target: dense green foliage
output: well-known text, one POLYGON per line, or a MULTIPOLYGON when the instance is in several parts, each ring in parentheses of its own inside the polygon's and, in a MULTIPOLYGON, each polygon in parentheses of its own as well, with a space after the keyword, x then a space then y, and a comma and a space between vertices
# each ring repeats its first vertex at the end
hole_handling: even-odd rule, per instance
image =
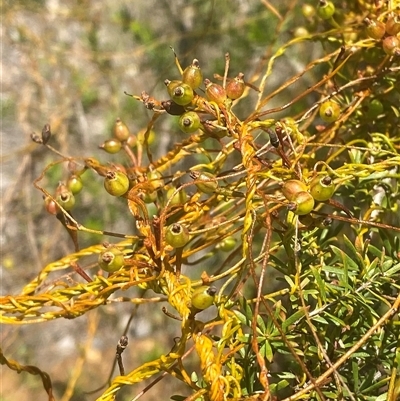
MULTIPOLYGON (((69 319, 72 328, 77 318, 113 307, 117 323, 109 329, 121 342, 106 342, 108 350, 117 350, 118 373, 108 379, 91 373, 91 386, 101 388, 96 394, 84 394, 77 381, 89 373, 77 363, 62 400, 89 396, 102 401, 131 400, 150 382, 145 394, 160 386, 159 399, 174 380, 182 384, 172 397, 176 400, 364 400, 395 401, 400 395, 400 290, 400 258, 399 179, 400 157, 399 5, 394 1, 320 1, 313 4, 291 1, 279 5, 266 1, 257 2, 243 17, 231 11, 232 4, 243 8, 242 2, 193 2, 188 9, 209 27, 206 34, 175 18, 180 40, 172 53, 157 27, 134 18, 125 7, 113 16, 123 31, 144 47, 142 91, 125 97, 123 104, 111 95, 107 119, 110 133, 97 148, 79 150, 79 138, 53 134, 68 122, 60 116, 31 137, 39 152, 47 151, 52 158, 32 182, 44 198, 45 208, 63 230, 63 241, 73 245, 75 251, 48 265, 0 301, 1 321, 9 327, 69 319), (131 324, 144 306, 148 322, 162 314, 174 331, 162 330, 166 347, 144 354, 133 364, 123 356, 131 324), (226 34, 228 53, 221 47, 206 48, 226 34), (134 308, 128 323, 121 323, 124 304, 134 308), (246 28, 242 36, 230 31, 235 24, 246 28)), ((112 82, 113 92, 123 92, 108 59, 100 51, 100 35, 94 21, 86 38, 105 80, 112 82)), ((101 101, 101 86, 91 85, 78 68, 73 74, 83 115, 101 101)), ((2 362, 11 369, 40 375, 50 400, 56 399, 52 378, 39 363, 19 364, 5 350, 2 362)), ((94 317, 88 324, 86 336, 95 340, 105 334, 94 317)), ((164 10, 174 17, 175 6, 163 4, 164 10)), ((101 362, 111 370, 115 361, 107 358, 101 362)), ((157 338, 150 330, 145 336, 157 338)))

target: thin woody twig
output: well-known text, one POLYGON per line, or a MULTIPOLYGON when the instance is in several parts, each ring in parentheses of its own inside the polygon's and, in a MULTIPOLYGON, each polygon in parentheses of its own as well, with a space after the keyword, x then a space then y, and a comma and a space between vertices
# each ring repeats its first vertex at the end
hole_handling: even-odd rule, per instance
POLYGON ((122 354, 128 345, 128 337, 124 335, 123 335, 118 342, 116 350, 116 357, 120 373, 121 377, 125 375, 125 371, 122 358, 122 354))

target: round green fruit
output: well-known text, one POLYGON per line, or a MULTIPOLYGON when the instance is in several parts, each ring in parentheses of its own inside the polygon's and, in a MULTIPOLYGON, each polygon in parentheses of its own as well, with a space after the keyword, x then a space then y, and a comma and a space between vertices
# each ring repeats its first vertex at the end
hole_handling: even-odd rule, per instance
POLYGON ((199 190, 204 193, 211 194, 215 192, 215 191, 218 187, 218 182, 212 178, 216 178, 211 173, 205 172, 192 171, 190 174, 190 177, 195 180, 202 180, 202 182, 196 182, 195 184, 198 189, 199 190))
POLYGON ((165 241, 166 241, 168 245, 172 246, 174 248, 181 248, 183 247, 189 242, 190 238, 189 232, 187 228, 181 224, 179 223, 175 223, 167 227, 165 237, 165 241))
POLYGON ((185 204, 187 200, 187 194, 185 190, 186 189, 182 189, 174 195, 176 189, 174 188, 170 188, 167 192, 167 199, 170 199, 171 197, 170 204, 171 206, 175 206, 183 204, 185 204))
POLYGON ((335 12, 335 8, 334 4, 330 1, 324 0, 320 0, 318 5, 317 12, 320 18, 324 20, 328 20, 328 19, 332 18, 335 12))
MULTIPOLYGON (((137 135, 137 142, 142 145, 146 144, 145 143, 147 129, 142 129, 137 135)), ((155 142, 156 136, 155 132, 154 130, 150 130, 148 133, 147 140, 147 145, 151 145, 155 142)))
POLYGON ((122 122, 120 118, 117 118, 115 124, 114 123, 113 133, 114 137, 118 140, 123 142, 127 141, 130 136, 131 135, 128 127, 122 122))
POLYGON ((304 17, 308 19, 312 19, 315 15, 316 11, 313 5, 309 4, 303 4, 302 7, 302 13, 304 17))
POLYGON ((118 197, 124 195, 128 191, 129 187, 129 180, 127 175, 121 171, 117 171, 109 170, 106 174, 104 182, 104 187, 108 193, 114 196, 118 197))
POLYGON ((288 205, 289 210, 298 215, 305 215, 309 213, 313 210, 315 203, 313 196, 308 192, 304 191, 300 192, 298 192, 294 197, 292 202, 288 205))
POLYGON ((154 190, 155 191, 163 187, 164 185, 164 183, 162 175, 159 171, 155 170, 153 170, 147 173, 147 178, 150 184, 154 190))
POLYGON ((213 305, 217 291, 217 288, 214 286, 202 286, 196 289, 195 289, 193 293, 191 302, 193 307, 198 310, 203 310, 208 308, 213 305))
POLYGON ((119 152, 121 150, 122 146, 120 140, 112 138, 107 140, 101 145, 98 147, 110 154, 115 154, 119 152))
POLYGON ((179 118, 179 126, 181 130, 185 133, 192 133, 196 131, 200 126, 200 119, 199 115, 195 112, 194 111, 190 111, 185 113, 179 118))
POLYGON ((191 103, 194 97, 194 93, 192 88, 189 85, 182 82, 178 85, 172 90, 171 99, 177 104, 183 106, 185 106, 191 103))
POLYGON ((149 204, 155 202, 157 199, 157 192, 155 191, 151 192, 143 192, 139 194, 142 199, 145 202, 143 203, 149 204))
POLYGON ((79 176, 75 175, 71 175, 67 182, 67 186, 70 191, 74 194, 77 194, 82 191, 83 185, 82 179, 79 176))
POLYGON ((61 207, 67 211, 71 210, 74 207, 75 203, 75 198, 73 194, 68 188, 66 185, 61 183, 58 187, 56 191, 56 200, 61 207))
POLYGON ((322 103, 320 107, 319 114, 322 120, 323 120, 328 123, 331 123, 335 121, 339 118, 340 114, 340 106, 335 102, 331 101, 327 101, 323 103, 322 103))
POLYGON ((314 200, 322 202, 329 200, 333 196, 335 189, 332 179, 328 176, 318 176, 313 178, 310 184, 310 193, 314 200))
POLYGON ((308 30, 303 26, 300 26, 296 28, 293 33, 294 37, 298 38, 302 38, 308 36, 310 34, 308 30))
POLYGON ((234 237, 230 236, 225 238, 217 245, 217 249, 219 249, 224 252, 229 252, 233 250, 236 247, 237 241, 234 237))
POLYGON ((194 90, 198 88, 201 84, 203 80, 203 76, 200 67, 198 59, 194 59, 191 65, 185 68, 182 75, 182 81, 186 84, 187 84, 194 90))
POLYGON ((120 270, 124 265, 124 257, 123 252, 114 246, 110 246, 104 250, 99 254, 98 263, 101 268, 105 271, 111 273, 120 270))
POLYGON ((173 80, 171 81, 167 79, 164 82, 165 86, 166 85, 169 96, 173 97, 173 92, 175 88, 179 86, 182 82, 182 81, 177 80, 173 80))

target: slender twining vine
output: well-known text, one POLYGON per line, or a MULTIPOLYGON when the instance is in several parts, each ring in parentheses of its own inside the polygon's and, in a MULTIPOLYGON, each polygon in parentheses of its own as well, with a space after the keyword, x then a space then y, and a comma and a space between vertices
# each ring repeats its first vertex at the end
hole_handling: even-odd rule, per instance
MULTIPOLYGON (((139 132, 131 132, 128 121, 116 120, 111 137, 99 146, 104 150, 104 158, 66 156, 53 147, 51 127, 46 123, 41 135, 33 134, 32 141, 54 152, 56 158, 32 184, 43 194, 46 210, 61 222, 76 251, 48 265, 17 294, 2 296, 0 306, 2 324, 17 325, 45 322, 60 318, 73 319, 95 308, 105 308, 112 302, 131 302, 139 309, 142 303, 153 303, 154 313, 165 313, 180 329, 180 338, 171 339, 171 351, 127 371, 123 352, 129 345, 129 337, 122 335, 115 352, 119 375, 112 375, 107 385, 99 378, 97 400, 114 401, 123 386, 134 387, 145 380, 154 380, 144 391, 173 379, 185 384, 186 392, 174 396, 174 400, 379 400, 396 401, 400 395, 400 327, 398 318, 400 305, 400 223, 399 216, 400 122, 400 5, 393 1, 357 1, 339 2, 324 0, 301 6, 307 25, 295 30, 293 38, 270 54, 251 77, 241 71, 230 73, 230 54, 225 54, 225 69, 210 77, 203 77, 203 61, 195 58, 189 66, 181 66, 178 55, 171 52, 177 67, 165 80, 165 99, 155 98, 147 91, 129 96, 153 113, 146 127, 139 132), (134 228, 128 232, 109 232, 82 225, 75 217, 75 198, 85 191, 83 176, 104 182, 104 198, 118 197, 124 201, 126 219, 132 220, 134 228), (324 53, 271 92, 267 82, 276 72, 276 61, 292 49, 308 41, 321 42, 324 53), (157 138, 167 134, 158 129, 157 121, 170 118, 173 129, 180 132, 180 140, 161 156, 155 151, 157 138), (311 71, 315 82, 284 104, 270 108, 270 102, 304 78, 311 71), (44 178, 62 163, 68 166, 68 176, 55 188, 46 187, 44 178), (79 236, 85 232, 99 235, 99 242, 82 250, 79 236), (123 292, 136 286, 142 295, 137 298, 126 297, 123 292), (197 371, 185 363, 190 354, 197 354, 197 371), (246 116, 235 112, 237 105, 248 102, 246 116), (121 155, 121 163, 108 163, 107 154, 121 155), (190 266, 202 266, 196 278, 190 272, 190 266), (200 313, 207 309, 215 311, 207 315, 200 313)), ((55 400, 50 376, 35 366, 23 366, 2 353, 0 361, 11 369, 40 375, 50 400, 55 400)))

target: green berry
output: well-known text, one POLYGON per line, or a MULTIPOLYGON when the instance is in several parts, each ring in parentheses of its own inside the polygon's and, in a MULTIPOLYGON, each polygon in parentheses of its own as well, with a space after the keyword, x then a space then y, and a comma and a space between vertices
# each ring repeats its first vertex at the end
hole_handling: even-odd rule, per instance
POLYGON ((123 252, 114 246, 108 247, 99 254, 98 263, 101 268, 107 272, 111 273, 120 270, 124 265, 124 256, 123 252))
POLYGON ((233 250, 236 247, 237 241, 234 237, 230 236, 225 238, 222 241, 217 244, 217 249, 219 249, 224 252, 229 252, 233 250))
POLYGON ((316 176, 310 183, 310 193, 314 199, 314 200, 322 202, 329 200, 333 196, 335 189, 332 179, 328 176, 316 176))
POLYGON ((304 4, 302 7, 302 13, 305 18, 310 19, 314 17, 316 12, 315 7, 309 4, 304 4))
POLYGON ((179 205, 184 204, 187 202, 187 194, 185 190, 183 189, 182 189, 173 196, 174 192, 175 192, 175 188, 170 188, 167 192, 167 199, 173 198, 170 200, 170 204, 171 206, 175 206, 179 205))
POLYGON ((217 291, 217 288, 214 286, 202 286, 194 290, 192 297, 191 304, 192 302, 192 307, 198 310, 203 310, 208 308, 213 305, 217 291))
POLYGON ((173 92, 175 88, 179 86, 182 82, 182 81, 177 80, 173 80, 171 81, 167 79, 164 82, 165 86, 166 85, 169 96, 173 97, 173 92))
MULTIPOLYGON (((170 95, 172 100, 177 104, 183 106, 190 104, 194 97, 194 93, 192 88, 187 84, 180 82, 179 84, 175 86, 171 89, 171 93, 170 95)), ((170 87, 170 85, 169 84, 168 87, 168 91, 170 87)))
POLYGON ((56 191, 56 200, 60 206, 64 209, 68 211, 72 209, 74 207, 75 203, 75 198, 73 194, 64 183, 60 183, 56 191))
POLYGON ((114 137, 118 140, 122 142, 127 141, 130 136, 131 135, 128 127, 118 118, 115 123, 114 125, 113 132, 114 137))
POLYGON ((157 192, 155 191, 151 191, 153 192, 146 191, 148 192, 142 192, 139 194, 142 199, 144 203, 149 204, 155 202, 157 198, 157 192))
MULTIPOLYGON (((145 135, 147 130, 145 129, 144 129, 140 131, 139 132, 137 135, 137 142, 142 145, 145 143, 145 139, 146 135, 145 135)), ((147 142, 148 145, 152 145, 155 141, 156 137, 155 131, 154 130, 150 130, 148 133, 147 142)))
POLYGON ((71 175, 67 182, 67 186, 70 191, 74 194, 81 192, 83 185, 82 178, 81 180, 80 176, 75 175, 71 175))
POLYGON ((183 225, 179 223, 175 223, 167 227, 165 237, 165 241, 166 241, 168 245, 172 246, 174 248, 181 248, 183 247, 189 242, 190 238, 189 232, 187 228, 183 225))
POLYGON ((339 118, 340 114, 340 106, 335 102, 331 101, 327 101, 323 103, 322 103, 320 107, 319 114, 322 120, 323 120, 328 123, 331 123, 335 121, 339 118))
POLYGON ((318 5, 317 12, 320 18, 324 20, 328 20, 329 19, 333 16, 335 12, 335 8, 334 4, 330 1, 324 0, 320 0, 318 5))
POLYGON ((304 191, 300 192, 298 192, 294 197, 292 202, 288 204, 288 209, 294 212, 295 214, 300 215, 305 215, 309 213, 313 210, 315 203, 313 196, 308 192, 304 191))
POLYGON ((124 195, 128 191, 129 187, 129 181, 128 176, 124 173, 119 171, 109 170, 106 174, 104 182, 104 186, 107 192, 112 195, 118 197, 124 195))
POLYGON ((192 171, 190 174, 190 177, 195 180, 202 180, 202 182, 196 182, 195 184, 198 189, 202 192, 204 193, 211 194, 215 192, 215 191, 218 187, 218 182, 212 178, 215 178, 211 173, 205 172, 192 171))
POLYGON ((147 178, 150 184, 154 191, 155 191, 163 187, 164 185, 164 183, 162 175, 159 171, 155 170, 153 170, 147 173, 147 178))
POLYGON ((107 140, 101 145, 99 147, 108 153, 113 154, 117 153, 121 150, 122 146, 120 140, 116 139, 112 138, 114 139, 109 139, 107 140))
POLYGON ((295 38, 300 38, 305 37, 309 35, 309 32, 304 26, 300 26, 295 29, 293 34, 295 38))
POLYGON ((194 59, 191 65, 185 68, 182 75, 182 81, 186 84, 187 84, 194 90, 198 88, 201 84, 203 80, 203 76, 197 59, 194 59))
POLYGON ((181 130, 185 133, 192 133, 196 131, 200 126, 200 118, 198 114, 193 111, 189 111, 185 113, 179 118, 179 126, 181 130))

